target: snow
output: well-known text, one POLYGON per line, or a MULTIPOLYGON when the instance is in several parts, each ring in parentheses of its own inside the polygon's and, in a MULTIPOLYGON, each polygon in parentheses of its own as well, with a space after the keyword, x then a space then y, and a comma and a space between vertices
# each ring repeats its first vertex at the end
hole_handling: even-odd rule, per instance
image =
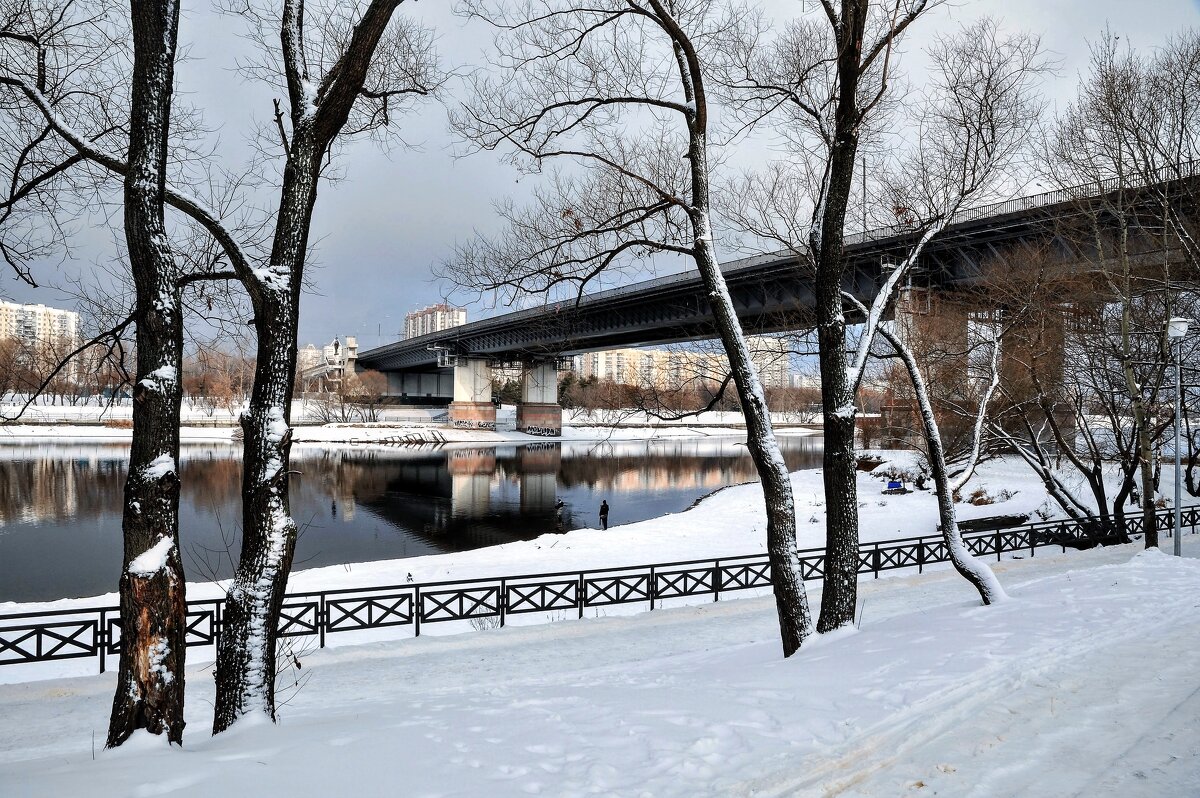
POLYGON ((166 365, 159 368, 147 375, 149 378, 165 382, 172 383, 176 382, 177 378, 177 371, 174 366, 166 365))
POLYGON ((164 535, 150 548, 131 561, 127 569, 128 573, 134 576, 150 577, 165 567, 168 558, 174 546, 172 538, 164 535))
POLYGON ((162 454, 155 458, 143 471, 143 477, 148 481, 154 481, 160 479, 176 470, 176 466, 174 458, 168 454, 162 454))
POLYGON ((251 268, 251 272, 264 287, 282 293, 290 290, 290 275, 286 270, 278 266, 272 265, 267 267, 251 268))
POLYGON ((141 379, 138 384, 147 390, 152 391, 163 392, 165 388, 170 388, 174 386, 177 380, 177 371, 175 367, 167 365, 159 368, 151 372, 141 379))
POLYGON ((939 795, 984 798, 1072 795, 1138 797, 1200 795, 1200 697, 1192 671, 1200 634, 1200 561, 1139 554, 1128 546, 1001 563, 996 567, 1014 600, 983 608, 961 577, 945 571, 862 583, 862 627, 814 639, 789 660, 780 658, 774 602, 769 596, 670 609, 629 617, 603 617, 318 651, 301 655, 306 682, 297 690, 287 680, 277 727, 253 717, 210 739, 212 680, 204 665, 188 668, 187 736, 182 751, 143 737, 131 747, 93 753, 93 731, 102 739, 116 675, 0 686, 0 788, 10 795, 238 795, 249 788, 264 798, 301 795, 423 796, 596 795, 635 796, 866 796, 939 795))
MULTIPOLYGON (((443 424, 445 409, 383 409, 381 422, 332 424, 303 423, 306 417, 311 418, 309 403, 299 399, 292 404, 293 441, 297 443, 349 443, 354 445, 418 434, 429 439, 463 443, 524 442, 548 440, 515 431, 515 408, 507 405, 499 410, 497 431, 457 429, 443 424)), ((565 411, 562 440, 643 440, 670 437, 689 437, 723 435, 744 435, 745 420, 740 413, 712 411, 678 421, 665 421, 636 411, 565 411)), ((38 439, 130 441, 133 432, 129 426, 103 426, 105 422, 131 420, 130 406, 101 407, 91 406, 38 406, 27 410, 21 418, 33 423, 0 425, 0 443, 26 443, 38 439)), ((187 442, 231 441, 241 409, 227 410, 190 407, 185 403, 181 415, 181 440, 187 442)), ((785 425, 776 434, 815 434, 819 428, 806 413, 771 413, 773 425, 785 425)), ((2 405, 0 415, 15 415, 16 407, 2 405)))

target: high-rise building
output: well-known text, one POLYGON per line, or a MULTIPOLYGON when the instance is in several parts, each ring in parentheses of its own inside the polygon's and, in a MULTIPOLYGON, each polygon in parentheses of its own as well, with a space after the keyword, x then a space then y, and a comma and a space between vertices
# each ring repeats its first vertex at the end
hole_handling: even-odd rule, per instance
POLYGON ((440 303, 407 314, 405 318, 405 338, 409 339, 465 324, 467 320, 466 309, 453 307, 445 303, 440 303))
POLYGON ((73 347, 78 341, 79 316, 76 312, 48 307, 41 304, 22 304, 0 301, 0 339, 9 338, 19 340, 30 345, 49 345, 63 341, 73 347))
POLYGON ((786 339, 768 336, 747 336, 747 344, 751 358, 762 384, 766 388, 785 388, 789 386, 790 364, 790 351, 786 339))

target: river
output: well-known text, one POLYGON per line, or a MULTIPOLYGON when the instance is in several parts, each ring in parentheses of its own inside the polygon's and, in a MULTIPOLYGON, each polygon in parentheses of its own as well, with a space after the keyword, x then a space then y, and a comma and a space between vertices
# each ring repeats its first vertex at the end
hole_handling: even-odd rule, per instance
MULTIPOLYGON (((602 500, 609 502, 611 526, 683 511, 699 498, 725 486, 757 479, 743 442, 726 438, 593 443, 542 442, 475 447, 293 447, 292 511, 301 527, 294 569, 408 557, 470 549, 535 538, 546 533, 598 525, 597 511, 602 500)), ((0 446, 0 601, 39 601, 95 595, 114 591, 121 564, 120 516, 127 451, 125 444, 39 443, 0 446)), ((240 540, 240 448, 229 445, 185 445, 181 453, 181 547, 189 581, 230 577, 240 540)), ((820 466, 822 450, 820 437, 781 437, 785 460, 791 470, 820 466)))

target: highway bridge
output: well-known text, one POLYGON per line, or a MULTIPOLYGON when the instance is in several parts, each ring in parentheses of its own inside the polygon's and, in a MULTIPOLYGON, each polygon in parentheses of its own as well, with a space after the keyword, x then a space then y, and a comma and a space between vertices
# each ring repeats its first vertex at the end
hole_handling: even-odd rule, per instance
MULTIPOLYGON (((379 370, 389 376, 389 394, 430 399, 453 397, 451 420, 465 427, 494 425, 494 412, 490 412, 490 364, 525 362, 524 419, 518 406, 518 428, 532 427, 549 431, 559 426, 554 361, 561 356, 612 348, 715 338, 711 309, 699 274, 692 270, 582 296, 578 301, 564 301, 507 313, 359 353, 358 368, 379 370)), ((1094 185, 1045 193, 961 211, 927 247, 912 277, 913 284, 936 291, 968 290, 985 279, 988 264, 1010 258, 1015 249, 1047 249, 1063 264, 1091 263, 1096 259, 1086 236, 1064 234, 1116 192, 1116 187, 1094 185)), ((732 261, 721 266, 738 316, 748 334, 758 334, 805 328, 815 309, 813 285, 795 252, 784 251, 732 261)), ((867 304, 876 296, 887 264, 905 259, 918 235, 912 228, 899 224, 846 237, 847 289, 867 304)), ((1194 196, 1200 163, 1179 177, 1139 190, 1143 200, 1167 196, 1194 196)), ((1134 230, 1134 247, 1150 252, 1162 249, 1157 236, 1134 230)))

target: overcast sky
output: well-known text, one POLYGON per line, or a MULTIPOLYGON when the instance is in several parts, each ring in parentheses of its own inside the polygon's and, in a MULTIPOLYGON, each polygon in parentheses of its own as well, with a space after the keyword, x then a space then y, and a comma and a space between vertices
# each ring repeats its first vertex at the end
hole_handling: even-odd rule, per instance
MULTIPOLYGON (((533 183, 486 153, 458 159, 446 123, 446 106, 455 103, 452 95, 441 105, 432 102, 401 122, 404 139, 418 148, 393 147, 387 154, 367 140, 341 152, 339 164, 345 179, 321 189, 313 221, 313 240, 318 242, 316 265, 309 273, 313 288, 302 300, 301 343, 327 341, 334 336, 357 335, 364 348, 397 339, 406 312, 440 300, 451 288, 435 281, 430 268, 449 256, 455 243, 477 230, 495 230, 491 203, 504 197, 523 197, 533 183)), ((915 53, 937 33, 948 31, 983 14, 998 16, 1008 27, 1040 33, 1044 46, 1062 62, 1062 75, 1044 89, 1048 99, 1061 105, 1071 99, 1078 74, 1086 67, 1088 40, 1095 40, 1107 26, 1137 49, 1152 48, 1175 32, 1200 23, 1200 0, 977 0, 939 9, 914 28, 904 48, 915 53)), ((248 51, 240 21, 211 13, 208 1, 185 2, 180 34, 191 56, 179 68, 178 85, 220 136, 219 156, 231 163, 245 159, 254 120, 269 120, 273 93, 245 80, 234 69, 236 59, 248 51)), ((453 17, 446 2, 409 0, 396 13, 416 16, 438 31, 440 53, 447 68, 481 64, 490 35, 453 17)), ((81 237, 68 263, 43 263, 38 276, 50 285, 104 257, 106 234, 81 237)), ((73 304, 51 287, 33 290, 5 274, 0 282, 0 298, 62 306, 73 304)), ((766 0, 781 16, 806 5, 798 0, 766 0)), ((471 320, 496 312, 469 306, 471 320)))

